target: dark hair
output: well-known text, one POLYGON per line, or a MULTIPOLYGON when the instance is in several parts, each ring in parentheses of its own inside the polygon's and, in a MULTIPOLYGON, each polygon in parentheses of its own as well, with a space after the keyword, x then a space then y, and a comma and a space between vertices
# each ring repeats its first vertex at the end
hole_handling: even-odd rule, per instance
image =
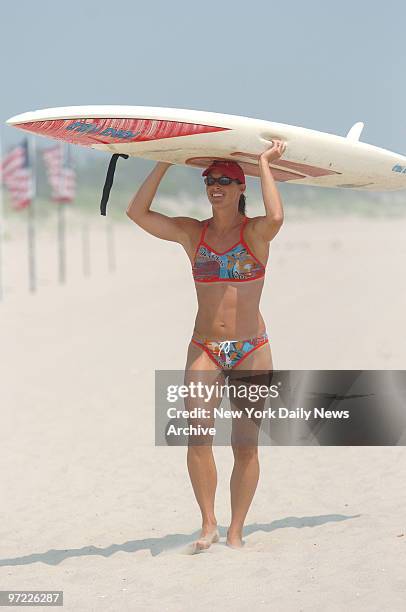
POLYGON ((245 195, 243 194, 241 194, 239 200, 238 206, 238 210, 241 214, 245 215, 246 201, 245 195))

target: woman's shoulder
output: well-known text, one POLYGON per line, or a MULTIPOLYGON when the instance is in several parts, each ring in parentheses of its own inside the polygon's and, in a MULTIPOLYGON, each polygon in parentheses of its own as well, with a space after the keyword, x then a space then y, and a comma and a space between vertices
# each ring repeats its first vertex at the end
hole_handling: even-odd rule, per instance
POLYGON ((198 242, 207 223, 208 219, 200 220, 190 217, 175 217, 178 228, 183 236, 183 242, 187 245, 193 245, 198 242))

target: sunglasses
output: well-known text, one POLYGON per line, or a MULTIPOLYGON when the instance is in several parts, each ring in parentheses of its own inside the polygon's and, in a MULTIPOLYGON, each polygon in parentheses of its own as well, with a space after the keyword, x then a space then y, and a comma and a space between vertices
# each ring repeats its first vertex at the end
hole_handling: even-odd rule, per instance
POLYGON ((205 177, 204 181, 206 185, 211 186, 217 183, 222 186, 229 185, 233 182, 235 182, 238 184, 242 184, 237 179, 233 179, 225 176, 222 176, 218 178, 215 178, 210 175, 206 176, 208 177, 205 177))

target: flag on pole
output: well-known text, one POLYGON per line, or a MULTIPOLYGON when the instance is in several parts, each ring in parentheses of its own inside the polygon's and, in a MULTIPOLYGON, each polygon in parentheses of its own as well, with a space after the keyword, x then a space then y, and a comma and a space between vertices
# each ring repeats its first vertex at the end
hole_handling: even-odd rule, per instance
POLYGON ((53 201, 62 203, 73 201, 75 196, 76 182, 75 170, 72 167, 70 148, 64 149, 63 142, 56 145, 43 151, 43 157, 46 168, 48 181, 51 188, 51 196, 53 201))
POLYGON ((34 186, 32 168, 30 162, 28 150, 28 140, 24 139, 22 143, 12 148, 5 156, 1 162, 1 170, 2 182, 9 192, 13 208, 18 209, 23 209, 30 205, 33 197, 33 192, 34 186))

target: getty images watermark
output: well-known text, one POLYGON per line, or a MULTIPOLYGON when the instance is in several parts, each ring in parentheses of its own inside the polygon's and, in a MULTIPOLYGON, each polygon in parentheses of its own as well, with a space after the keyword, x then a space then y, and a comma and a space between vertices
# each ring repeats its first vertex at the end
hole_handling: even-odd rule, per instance
POLYGON ((406 441, 406 373, 402 371, 301 371, 233 371, 227 376, 209 372, 157 371, 155 381, 155 438, 156 444, 174 446, 195 444, 302 445, 404 445, 406 441))
MULTIPOLYGON (((302 419, 307 420, 313 417, 346 419, 350 416, 348 410, 327 410, 315 407, 311 411, 303 408, 290 409, 285 407, 272 408, 268 407, 261 409, 254 406, 247 406, 243 409, 235 409, 215 406, 211 408, 197 407, 186 409, 179 409, 173 406, 167 408, 166 415, 171 420, 184 418, 189 420, 200 419, 241 419, 245 418, 252 419, 302 419)), ((221 385, 217 383, 210 385, 200 382, 192 382, 188 384, 176 385, 169 385, 167 389, 167 403, 174 403, 181 399, 198 399, 203 403, 211 403, 213 399, 235 398, 257 402, 261 399, 279 398, 280 383, 269 386, 263 385, 237 385, 229 386, 225 384, 221 385)), ((166 432, 170 435, 178 435, 182 433, 189 435, 191 430, 197 430, 191 425, 184 427, 176 427, 172 423, 166 432)), ((215 435, 214 427, 211 435, 215 435)))

